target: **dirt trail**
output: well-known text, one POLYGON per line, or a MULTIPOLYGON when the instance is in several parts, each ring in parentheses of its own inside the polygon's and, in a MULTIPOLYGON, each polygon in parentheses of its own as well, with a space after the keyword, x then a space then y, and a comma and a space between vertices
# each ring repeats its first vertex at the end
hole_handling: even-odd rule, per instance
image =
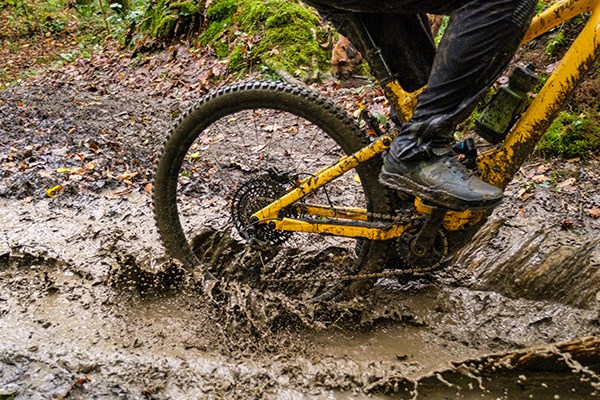
MULTIPOLYGON (((335 398, 345 392, 354 392, 353 398, 361 398, 367 389, 377 392, 396 389, 399 376, 404 387, 411 388, 413 380, 424 379, 423 393, 436 386, 425 378, 433 370, 453 370, 451 362, 493 353, 598 334, 598 312, 573 308, 556 303, 507 298, 492 292, 476 291, 439 283, 398 287, 384 281, 361 303, 361 320, 317 330, 299 326, 254 332, 230 317, 237 311, 214 308, 192 277, 170 292, 152 285, 152 274, 142 274, 140 266, 150 270, 161 262, 146 198, 138 196, 127 199, 99 198, 77 210, 51 207, 46 201, 30 205, 5 200, 0 203, 2 252, 0 312, 3 326, 1 392, 18 394, 18 398, 35 398, 66 393, 75 398, 130 396, 134 398, 230 397, 305 398, 335 398), (102 218, 92 216, 104 209, 102 218)), ((593 393, 595 379, 582 383, 570 377, 578 392, 593 393)), ((572 372, 561 372, 563 378, 572 372)))
MULTIPOLYGON (((598 206, 598 163, 577 165, 588 174, 577 182, 581 202, 568 201, 576 193, 540 188, 525 202, 519 188, 527 183, 526 171, 509 190, 505 204, 494 215, 485 231, 490 235, 462 253, 453 266, 432 279, 403 285, 383 280, 364 298, 337 307, 352 311, 333 324, 307 326, 292 318, 281 301, 278 320, 270 314, 250 322, 240 304, 270 311, 255 293, 245 292, 241 301, 224 303, 209 296, 199 276, 181 273, 175 261, 164 259, 152 219, 148 189, 152 161, 171 121, 183 104, 175 99, 161 99, 142 92, 131 93, 110 85, 101 90, 87 82, 59 83, 47 82, 0 91, 0 327, 0 398, 187 398, 263 398, 296 399, 388 398, 388 393, 398 391, 403 398, 518 398, 530 394, 537 398, 588 398, 599 395, 598 342, 591 339, 547 348, 549 344, 600 335, 598 221, 578 210, 598 206), (504 369, 488 367, 502 357, 489 355, 522 352, 539 363, 500 363, 504 369), (46 192, 59 185, 53 198, 46 192)), ((215 246, 227 233, 212 232, 215 246)))

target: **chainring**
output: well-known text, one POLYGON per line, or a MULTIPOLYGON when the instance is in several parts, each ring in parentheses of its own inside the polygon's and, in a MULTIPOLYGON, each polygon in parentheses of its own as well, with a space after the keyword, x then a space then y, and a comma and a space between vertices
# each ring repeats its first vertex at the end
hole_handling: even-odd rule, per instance
POLYGON ((412 269, 417 273, 427 273, 439 269, 443 264, 449 253, 449 243, 445 233, 441 229, 436 232, 434 240, 427 243, 419 243, 417 239, 423 224, 420 219, 415 219, 396 241, 396 253, 399 257, 394 266, 395 269, 412 269))
MULTIPOLYGON (((293 234, 293 232, 275 230, 267 223, 257 223, 252 220, 252 215, 268 205, 288 191, 290 184, 286 184, 282 179, 276 179, 270 174, 269 174, 250 180, 244 183, 236 190, 231 201, 231 214, 234 225, 241 236, 252 245, 262 246, 267 245, 280 245, 286 242, 293 234)), ((289 207, 279 212, 279 217, 298 218, 298 207, 289 207)))

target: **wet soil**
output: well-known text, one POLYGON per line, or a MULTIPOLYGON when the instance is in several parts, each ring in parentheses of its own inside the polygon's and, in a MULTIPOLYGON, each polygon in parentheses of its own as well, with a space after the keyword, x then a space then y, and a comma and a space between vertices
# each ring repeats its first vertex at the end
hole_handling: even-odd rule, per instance
MULTIPOLYGON (((452 265, 432 278, 403 284, 383 279, 367 294, 350 302, 325 304, 328 319, 318 318, 310 307, 237 286, 236 296, 225 296, 199 273, 185 273, 176 261, 164 257, 153 222, 150 200, 152 163, 173 119, 201 94, 196 89, 177 86, 164 97, 157 86, 137 87, 132 75, 121 85, 118 77, 102 69, 101 58, 79 69, 68 70, 0 93, 0 398, 275 398, 279 399, 444 398, 592 398, 600 394, 600 280, 599 221, 592 210, 600 208, 598 160, 570 162, 531 161, 508 189, 506 199, 470 246, 454 258, 452 265)), ((202 236, 212 258, 230 264, 247 253, 243 245, 232 242, 227 232, 208 230, 202 236)), ((346 106, 358 91, 328 84, 318 88, 346 106)), ((364 90, 365 96, 377 99, 377 92, 364 90)))

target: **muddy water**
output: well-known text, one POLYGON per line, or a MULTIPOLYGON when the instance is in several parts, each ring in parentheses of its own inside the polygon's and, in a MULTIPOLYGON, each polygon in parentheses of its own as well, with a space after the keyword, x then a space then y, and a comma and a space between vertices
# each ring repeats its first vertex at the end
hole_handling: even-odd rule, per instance
POLYGON ((443 274, 432 282, 417 282, 402 286, 390 281, 381 281, 367 297, 345 305, 353 311, 352 318, 340 318, 336 323, 304 325, 295 320, 275 326, 249 324, 231 304, 207 296, 201 281, 178 271, 176 263, 163 259, 150 213, 149 200, 144 193, 123 198, 107 192, 98 198, 78 198, 77 207, 46 201, 33 203, 5 200, 0 201, 0 394, 24 398, 46 398, 51 396, 77 398, 242 398, 325 399, 398 398, 521 398, 522 394, 536 398, 591 398, 598 391, 598 344, 579 345, 569 350, 545 349, 546 344, 600 334, 597 308, 579 308, 555 302, 509 297, 487 290, 478 290, 461 285, 468 268, 443 274), (492 370, 490 354, 513 354, 524 350, 531 361, 549 354, 564 354, 529 367, 520 360, 510 368, 492 370))
MULTIPOLYGON (((315 318, 315 310, 278 296, 272 291, 229 285, 230 296, 216 296, 198 275, 181 273, 176 262, 164 258, 151 215, 149 199, 142 188, 151 180, 151 165, 172 117, 180 112, 183 104, 174 92, 170 101, 96 80, 97 69, 87 78, 76 73, 0 92, 0 347, 0 399, 91 398, 171 399, 190 398, 229 399, 500 398, 576 399, 597 397, 600 324, 599 220, 590 218, 584 210, 600 206, 598 164, 567 163, 568 175, 577 176, 577 191, 539 190, 525 202, 522 190, 532 185, 520 175, 507 191, 505 201, 483 233, 455 259, 454 265, 431 280, 402 285, 384 280, 362 299, 342 304, 330 304, 327 323, 315 318), (54 173, 60 168, 87 167, 92 160, 96 164, 83 175, 54 173), (46 190, 60 183, 65 189, 53 200, 46 199, 46 190), (132 187, 116 176, 131 177, 137 172, 132 187)), ((222 231, 207 232, 207 252, 223 251, 224 243, 237 250, 225 256, 222 268, 232 267, 245 251, 222 231)), ((199 97, 194 91, 186 99, 199 97)))

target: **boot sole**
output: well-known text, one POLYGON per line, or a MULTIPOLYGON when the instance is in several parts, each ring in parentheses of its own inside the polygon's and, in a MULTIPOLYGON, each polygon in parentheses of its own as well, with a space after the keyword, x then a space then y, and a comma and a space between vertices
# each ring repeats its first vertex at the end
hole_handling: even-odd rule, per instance
POLYGON ((390 173, 386 171, 384 166, 379 176, 379 182, 386 186, 405 193, 421 198, 427 202, 445 208, 458 211, 463 211, 469 209, 489 209, 494 207, 501 203, 502 199, 486 201, 469 202, 461 200, 451 196, 444 192, 437 191, 427 187, 418 184, 408 179, 402 175, 390 173))

